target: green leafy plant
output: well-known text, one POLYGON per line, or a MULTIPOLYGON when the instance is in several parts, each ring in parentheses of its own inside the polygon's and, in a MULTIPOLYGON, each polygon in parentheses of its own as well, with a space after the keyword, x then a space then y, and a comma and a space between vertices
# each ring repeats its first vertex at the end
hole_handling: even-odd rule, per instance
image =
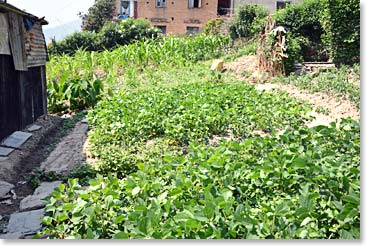
POLYGON ((360 1, 356 0, 339 0, 335 1, 325 0, 324 6, 326 10, 324 16, 324 25, 326 32, 324 39, 330 46, 331 56, 336 64, 345 64, 352 65, 360 62, 360 1))
POLYGON ((288 131, 281 135, 248 138, 242 142, 223 142, 216 148, 193 142, 189 146, 186 156, 166 154, 163 158, 147 163, 140 163, 136 172, 121 180, 111 177, 105 178, 99 177, 90 181, 89 189, 81 189, 76 180, 70 180, 67 186, 62 185, 53 193, 49 203, 46 207, 46 217, 42 220, 46 227, 37 237, 88 239, 107 238, 123 239, 132 238, 177 239, 181 238, 202 239, 307 238, 334 238, 355 239, 360 238, 360 192, 359 123, 349 119, 341 122, 339 127, 334 123, 329 126, 320 126, 310 129, 302 127, 288 131))
MULTIPOLYGON (((290 38, 289 42, 295 42, 296 40, 301 49, 298 53, 305 61, 324 61, 328 59, 326 49, 326 45, 322 43, 322 37, 325 33, 322 20, 324 13, 324 8, 323 1, 313 0, 307 0, 297 4, 288 4, 286 8, 276 11, 273 17, 277 25, 286 27, 290 34, 287 35, 292 38, 290 38)), ((289 59, 290 62, 295 59, 289 59)))
POLYGON ((341 100, 345 100, 346 99, 350 101, 358 108, 360 107, 360 91, 359 66, 349 67, 351 66, 343 66, 337 69, 333 69, 329 71, 322 71, 315 77, 310 74, 303 75, 298 77, 294 75, 294 74, 288 77, 278 78, 277 81, 282 83, 294 85, 302 89, 305 89, 311 92, 323 92, 335 96, 341 100))
POLYGON ((205 33, 207 35, 221 35, 221 29, 224 22, 224 18, 215 18, 217 19, 212 19, 207 22, 204 27, 203 33, 205 33))
POLYGON ((237 38, 242 37, 250 38, 256 35, 264 29, 265 17, 269 14, 267 9, 263 5, 251 4, 245 4, 237 7, 236 12, 236 16, 230 26, 229 29, 232 40, 237 38))

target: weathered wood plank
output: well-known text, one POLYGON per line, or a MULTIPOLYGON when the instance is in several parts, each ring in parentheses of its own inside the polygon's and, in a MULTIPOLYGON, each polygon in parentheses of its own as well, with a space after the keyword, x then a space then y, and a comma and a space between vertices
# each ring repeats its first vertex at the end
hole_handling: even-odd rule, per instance
POLYGON ((19 71, 27 71, 28 69, 26 52, 25 47, 25 33, 23 21, 23 17, 15 13, 11 12, 8 13, 9 23, 9 39, 12 53, 14 62, 15 69, 19 71))

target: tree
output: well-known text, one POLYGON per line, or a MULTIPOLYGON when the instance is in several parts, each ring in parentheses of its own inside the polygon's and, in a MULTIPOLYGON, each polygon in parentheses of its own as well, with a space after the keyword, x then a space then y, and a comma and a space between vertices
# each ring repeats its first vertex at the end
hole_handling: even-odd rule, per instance
POLYGON ((116 9, 115 6, 115 1, 113 0, 95 0, 95 2, 93 6, 89 8, 87 13, 85 14, 79 13, 79 15, 82 19, 82 30, 84 31, 99 32, 103 26, 106 21, 112 20, 113 17, 116 9))

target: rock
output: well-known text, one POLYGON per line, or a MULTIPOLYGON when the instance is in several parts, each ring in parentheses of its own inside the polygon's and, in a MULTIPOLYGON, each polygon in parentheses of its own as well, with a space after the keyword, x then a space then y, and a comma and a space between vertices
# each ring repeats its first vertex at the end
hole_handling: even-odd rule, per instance
POLYGON ((82 122, 80 123, 84 124, 88 124, 88 120, 86 119, 84 119, 80 121, 82 122))
POLYGON ((20 211, 43 208, 46 204, 46 202, 42 199, 49 197, 56 187, 57 187, 63 182, 59 181, 54 181, 56 182, 45 182, 40 185, 35 191, 33 195, 28 196, 25 198, 20 202, 20 211))
POLYGON ((275 89, 279 87, 279 86, 275 84, 266 83, 264 84, 260 84, 256 85, 256 89, 260 91, 272 91, 270 90, 275 89))
POLYGON ((211 69, 211 70, 221 72, 223 70, 224 62, 223 60, 219 59, 215 59, 212 64, 211 69))
POLYGON ((0 163, 3 162, 7 161, 9 158, 7 157, 1 157, 0 155, 0 163))
POLYGON ((21 132, 22 131, 19 131, 15 132, 6 139, 5 140, 2 145, 6 146, 7 147, 14 148, 18 148, 22 146, 32 135, 31 133, 21 132))
POLYGON ((2 181, 0 181, 0 199, 8 198, 8 194, 15 186, 12 184, 2 181))
POLYGON ((7 205, 7 206, 12 205, 13 205, 13 203, 9 198, 8 200, 0 201, 0 204, 7 205))
POLYGON ((0 156, 2 157, 6 157, 15 150, 12 148, 0 147, 0 156))
POLYGON ((38 125, 34 124, 28 128, 27 131, 32 132, 40 130, 42 127, 38 125))
POLYGON ((17 213, 12 214, 10 217, 9 223, 7 227, 7 233, 12 234, 20 233, 24 235, 30 235, 35 234, 42 229, 42 224, 40 220, 44 215, 44 211, 45 210, 41 209, 39 210, 35 210, 27 212, 17 213))
POLYGON ((86 134, 88 130, 88 125, 78 122, 74 128, 72 133, 62 139, 61 141, 48 157, 41 165, 41 170, 48 172, 54 172, 57 174, 66 175, 77 166, 86 163, 86 154, 83 150, 84 145, 87 140, 86 134))
POLYGON ((23 238, 23 234, 21 233, 7 233, 9 234, 4 234, 0 235, 0 239, 10 240, 17 239, 21 239, 23 238))

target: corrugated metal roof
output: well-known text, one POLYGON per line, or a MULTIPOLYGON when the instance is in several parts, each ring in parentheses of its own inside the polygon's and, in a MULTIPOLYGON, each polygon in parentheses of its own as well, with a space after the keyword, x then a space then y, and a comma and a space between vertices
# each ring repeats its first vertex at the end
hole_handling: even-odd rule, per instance
POLYGON ((38 17, 26 12, 21 10, 14 6, 10 4, 2 2, 0 2, 0 9, 4 9, 21 15, 24 16, 34 19, 38 21, 43 25, 48 25, 48 23, 45 19, 44 21, 44 17, 42 18, 38 18, 38 17))
POLYGON ((42 27, 40 23, 36 22, 32 28, 28 31, 26 32, 25 37, 25 46, 27 58, 27 63, 28 67, 31 67, 42 66, 46 64, 47 58, 46 45, 44 36, 42 31, 42 27))

